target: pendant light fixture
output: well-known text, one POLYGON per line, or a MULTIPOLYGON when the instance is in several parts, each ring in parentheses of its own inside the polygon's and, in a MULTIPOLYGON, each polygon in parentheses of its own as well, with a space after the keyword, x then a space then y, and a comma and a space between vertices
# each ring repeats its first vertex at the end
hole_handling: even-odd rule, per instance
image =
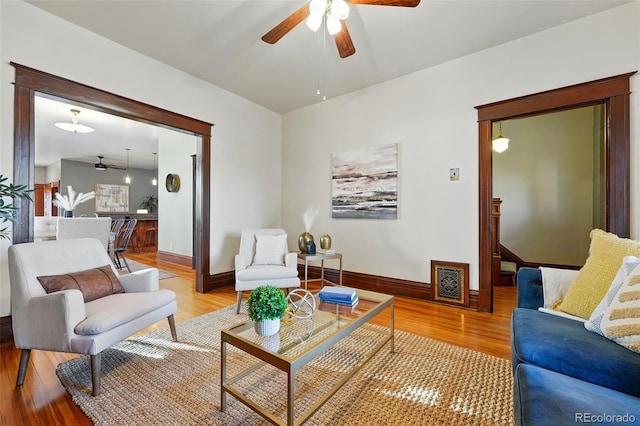
POLYGON ((502 131, 502 122, 500 122, 499 127, 499 134, 498 138, 494 139, 492 142, 492 149, 498 153, 501 153, 508 149, 509 145, 509 139, 503 136, 502 131))
POLYGON ((83 125, 79 123, 79 118, 80 110, 75 108, 70 110, 72 115, 72 123, 64 122, 55 123, 55 126, 62 129, 70 132, 79 133, 89 133, 94 131, 94 129, 88 126, 83 125))
POLYGON ((157 154, 155 151, 153 154, 154 158, 154 162, 153 177, 152 182, 151 182, 153 186, 157 186, 157 177, 156 162, 157 154))
POLYGON ((126 152, 126 170, 125 183, 129 184, 130 182, 131 184, 131 178, 129 172, 129 153, 130 149, 129 148, 125 148, 126 152))

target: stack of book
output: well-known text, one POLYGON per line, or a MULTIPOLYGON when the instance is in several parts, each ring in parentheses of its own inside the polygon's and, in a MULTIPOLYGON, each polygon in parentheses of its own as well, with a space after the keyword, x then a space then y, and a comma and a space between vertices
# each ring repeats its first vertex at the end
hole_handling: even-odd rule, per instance
POLYGON ((350 306, 355 306, 358 302, 358 297, 355 289, 347 287, 339 286, 327 286, 322 288, 318 294, 321 302, 333 303, 350 306))
POLYGON ((317 248, 317 253, 320 254, 334 254, 337 252, 333 249, 325 249, 319 248, 318 250, 317 248))

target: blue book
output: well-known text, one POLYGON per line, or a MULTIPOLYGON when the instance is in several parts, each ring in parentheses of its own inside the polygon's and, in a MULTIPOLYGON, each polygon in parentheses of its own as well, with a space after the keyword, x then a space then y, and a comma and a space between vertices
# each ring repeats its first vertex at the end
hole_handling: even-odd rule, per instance
POLYGON ((318 294, 320 299, 323 301, 328 298, 335 300, 341 300, 349 302, 353 301, 357 297, 355 288, 343 287, 331 287, 327 286, 322 288, 318 294))
POLYGON ((321 302, 327 303, 331 303, 348 306, 354 307, 358 303, 359 299, 357 295, 353 300, 347 301, 349 300, 335 299, 330 299, 332 298, 325 299, 321 299, 321 302))

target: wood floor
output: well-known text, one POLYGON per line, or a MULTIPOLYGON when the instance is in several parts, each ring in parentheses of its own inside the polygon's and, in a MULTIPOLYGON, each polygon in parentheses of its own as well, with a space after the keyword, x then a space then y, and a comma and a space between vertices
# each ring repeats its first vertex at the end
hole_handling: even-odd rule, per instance
MULTIPOLYGON (((16 387, 15 383, 20 353, 11 342, 0 346, 0 425, 91 425, 90 421, 72 401, 55 374, 56 364, 79 355, 33 350, 24 386, 16 387)), ((412 299, 395 297, 395 328, 503 358, 510 359, 509 320, 516 303, 515 287, 494 287, 494 314, 479 313, 412 299)), ((172 290, 177 294, 178 311, 175 315, 176 323, 235 303, 236 294, 231 287, 204 294, 196 293, 194 289, 194 273, 188 268, 165 262, 158 262, 154 253, 131 254, 127 257, 179 275, 179 277, 161 280, 160 287, 172 290)), ((144 331, 167 326, 165 320, 144 331)), ((382 325, 388 325, 383 316, 379 321, 382 325)))

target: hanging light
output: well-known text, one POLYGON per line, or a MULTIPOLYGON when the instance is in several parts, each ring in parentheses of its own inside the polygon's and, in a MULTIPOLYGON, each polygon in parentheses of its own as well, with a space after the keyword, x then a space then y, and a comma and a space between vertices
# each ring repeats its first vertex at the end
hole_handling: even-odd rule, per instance
POLYGON ((64 130, 76 133, 87 133, 95 131, 93 128, 80 124, 79 123, 79 115, 81 111, 77 109, 71 109, 72 119, 72 123, 64 122, 55 123, 55 126, 64 130))
POLYGON ((502 133, 502 122, 500 122, 499 127, 499 134, 498 138, 494 139, 492 142, 492 149, 497 152, 500 153, 504 152, 509 146, 509 139, 503 136, 502 133))
POLYGON ((126 170, 125 183, 129 184, 130 182, 131 184, 131 178, 129 174, 129 153, 130 149, 129 148, 125 148, 126 152, 126 157, 127 155, 126 162, 126 170))
POLYGON ((155 152, 153 153, 154 159, 154 173, 153 177, 152 182, 151 182, 153 186, 157 186, 157 180, 156 175, 157 177, 156 168, 156 158, 157 153, 155 152))

